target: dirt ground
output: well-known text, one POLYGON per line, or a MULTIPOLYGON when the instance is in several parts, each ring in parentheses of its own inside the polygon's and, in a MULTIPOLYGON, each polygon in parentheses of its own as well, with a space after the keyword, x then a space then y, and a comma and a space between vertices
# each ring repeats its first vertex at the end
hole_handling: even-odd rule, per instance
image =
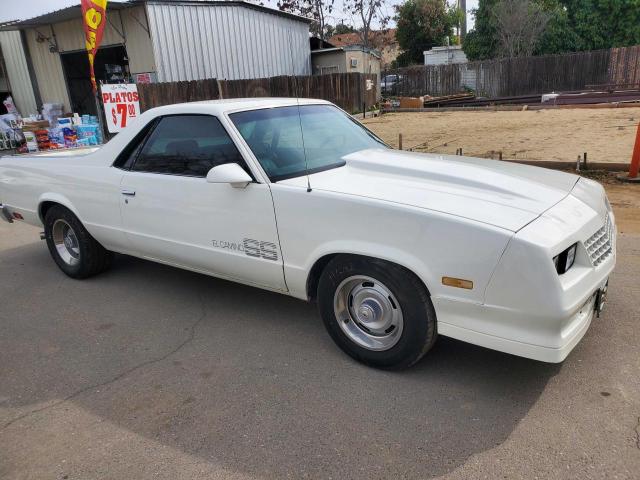
MULTIPOLYGON (((498 159, 497 152, 503 151, 503 159, 574 161, 581 152, 588 152, 588 160, 592 162, 630 162, 637 126, 640 121, 640 108, 622 108, 617 109, 569 109, 526 111, 488 111, 409 113, 395 113, 364 120, 365 125, 391 145, 397 147, 399 133, 403 134, 403 148, 426 152, 454 154, 461 147, 464 155, 498 159)), ((626 233, 640 233, 640 184, 623 184, 617 181, 614 173, 590 172, 585 174, 604 184, 615 213, 619 231, 626 233)))
POLYGON ((617 182, 613 176, 609 175, 604 181, 602 178, 595 178, 605 185, 605 188, 616 217, 617 228, 620 233, 640 234, 640 184, 624 184, 617 182))
POLYGON ((365 120, 364 123, 390 145, 397 146, 399 133, 403 134, 403 149, 453 154, 461 147, 464 155, 497 158, 497 152, 503 151, 503 159, 573 161, 584 152, 588 152, 588 160, 594 162, 630 162, 637 127, 640 120, 640 108, 612 108, 608 109, 553 109, 530 111, 489 111, 410 113, 393 113, 365 120))

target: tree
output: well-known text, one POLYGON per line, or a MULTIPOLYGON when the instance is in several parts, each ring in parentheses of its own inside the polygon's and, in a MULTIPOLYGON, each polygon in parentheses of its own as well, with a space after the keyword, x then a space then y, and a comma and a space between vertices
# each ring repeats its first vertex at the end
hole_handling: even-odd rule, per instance
POLYGON ((546 28, 538 42, 534 51, 534 55, 551 54, 556 54, 568 52, 576 50, 576 35, 570 24, 567 9, 557 0, 548 0, 543 4, 551 16, 546 28))
POLYGON ((278 0, 277 6, 279 10, 294 13, 305 17, 309 17, 314 20, 310 28, 311 33, 324 40, 326 35, 327 28, 326 17, 332 13, 335 0, 278 0))
POLYGON ((545 27, 536 37, 535 42, 526 49, 534 54, 559 53, 575 50, 575 40, 570 27, 566 10, 559 0, 480 0, 478 8, 473 11, 475 18, 475 27, 464 40, 463 49, 470 60, 482 60, 506 55, 504 43, 507 37, 512 41, 529 36, 540 26, 539 21, 546 20, 545 27), (513 22, 515 13, 526 19, 513 22), (505 22, 510 23, 510 31, 503 31, 505 22))
POLYGON ((335 26, 326 23, 325 30, 325 38, 329 38, 335 35, 338 35, 350 33, 358 33, 352 26, 346 25, 344 23, 340 23, 335 26))
POLYGON ((399 45, 403 52, 398 58, 398 65, 406 65, 414 63, 423 63, 423 52, 436 46, 445 45, 447 38, 453 37, 453 28, 459 24, 460 16, 457 8, 449 7, 445 0, 407 0, 406 2, 395 7, 396 11, 395 19, 397 24, 396 37, 399 45))
POLYGON ((496 28, 498 42, 497 47, 497 52, 499 56, 507 57, 528 56, 532 55, 551 18, 551 14, 540 4, 527 0, 500 0, 493 6, 492 13, 496 28))
POLYGON ((360 19, 362 25, 358 32, 362 40, 362 44, 367 48, 370 44, 370 39, 371 27, 376 21, 380 28, 384 28, 389 20, 389 16, 384 13, 385 0, 344 0, 344 7, 346 12, 351 14, 360 19))
POLYGON ((355 33, 357 32, 355 28, 353 26, 344 24, 345 23, 341 23, 335 26, 334 35, 344 34, 351 33, 355 33))
MULTIPOLYGON (((533 50, 534 55, 541 54, 600 49, 640 44, 640 0, 531 0, 527 3, 538 7, 549 16, 546 27, 537 42, 533 50)), ((479 7, 472 12, 475 16, 475 28, 467 35, 462 47, 470 60, 480 60, 499 56, 500 34, 494 13, 495 6, 500 3, 515 3, 521 0, 479 0, 479 7)))
POLYGON ((635 45, 640 43, 640 0, 560 0, 566 9, 568 17, 568 23, 572 25, 576 39, 576 50, 587 50, 602 49, 635 45))
POLYGON ((463 50, 469 60, 483 60, 495 57, 497 42, 497 32, 492 12, 497 0, 480 0, 478 8, 471 11, 475 18, 475 24, 474 29, 468 32, 463 42, 463 50))

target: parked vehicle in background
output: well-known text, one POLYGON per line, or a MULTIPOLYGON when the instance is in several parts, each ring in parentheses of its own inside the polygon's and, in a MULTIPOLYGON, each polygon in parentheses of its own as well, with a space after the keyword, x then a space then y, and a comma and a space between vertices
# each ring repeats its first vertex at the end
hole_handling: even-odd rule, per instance
POLYGON ((376 367, 401 368, 414 364, 433 346, 438 333, 486 347, 547 362, 561 362, 585 334, 594 315, 601 311, 615 260, 615 220, 603 188, 596 182, 566 173, 490 160, 394 151, 342 110, 323 100, 271 99, 228 100, 174 105, 148 110, 133 124, 100 149, 2 158, 0 164, 0 212, 7 221, 21 220, 44 227, 47 245, 56 264, 71 278, 86 278, 108 269, 115 251, 317 302, 326 328, 337 344, 352 357, 376 367))
POLYGON ((388 74, 383 77, 380 84, 380 90, 382 94, 392 95, 397 93, 397 88, 402 80, 403 76, 396 74, 388 74))

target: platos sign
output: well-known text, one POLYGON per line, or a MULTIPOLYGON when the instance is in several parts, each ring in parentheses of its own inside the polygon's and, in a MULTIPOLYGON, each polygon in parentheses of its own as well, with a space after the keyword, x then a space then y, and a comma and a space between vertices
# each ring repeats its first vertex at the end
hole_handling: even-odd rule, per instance
POLYGON ((103 84, 101 88, 106 120, 109 132, 114 133, 119 132, 125 128, 129 123, 140 115, 139 97, 136 84, 103 84))

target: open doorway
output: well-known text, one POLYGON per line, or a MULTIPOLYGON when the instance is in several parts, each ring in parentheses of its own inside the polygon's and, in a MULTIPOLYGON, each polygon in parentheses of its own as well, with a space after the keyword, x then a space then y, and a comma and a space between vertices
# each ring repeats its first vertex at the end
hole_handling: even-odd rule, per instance
MULTIPOLYGON (((83 114, 98 115, 90 80, 88 55, 86 51, 64 53, 60 55, 67 84, 72 112, 83 114)), ((122 83, 129 80, 129 71, 128 60, 125 47, 120 45, 99 48, 94 63, 94 69, 97 83, 122 83)))

